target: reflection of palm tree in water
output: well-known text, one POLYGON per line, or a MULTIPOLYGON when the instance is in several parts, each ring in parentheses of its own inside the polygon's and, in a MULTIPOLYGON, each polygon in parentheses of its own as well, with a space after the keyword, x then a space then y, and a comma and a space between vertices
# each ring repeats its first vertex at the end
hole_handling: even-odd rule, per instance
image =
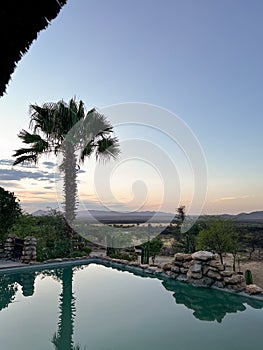
POLYGON ((58 331, 53 335, 52 342, 54 345, 56 350, 81 350, 80 345, 73 345, 73 331, 74 327, 75 305, 75 300, 74 295, 72 289, 73 276, 73 272, 72 267, 65 267, 62 271, 62 277, 61 275, 62 283, 62 292, 60 296, 60 307, 59 305, 60 312, 58 326, 58 331))

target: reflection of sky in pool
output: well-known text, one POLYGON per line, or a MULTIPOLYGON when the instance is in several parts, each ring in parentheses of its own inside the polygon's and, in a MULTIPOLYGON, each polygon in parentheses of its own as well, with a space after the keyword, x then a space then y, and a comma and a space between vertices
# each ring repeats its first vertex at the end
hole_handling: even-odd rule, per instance
POLYGON ((69 266, 55 270, 4 274, 0 274, 0 342, 2 350, 46 350, 50 349, 65 350, 73 350, 78 343, 81 349, 92 350, 153 350, 162 349, 167 350, 195 348, 204 350, 209 349, 217 350, 240 349, 262 349, 263 335, 262 331, 263 317, 263 303, 253 300, 213 290, 197 288, 177 282, 163 281, 152 278, 145 278, 99 265, 91 264, 82 268, 69 266))

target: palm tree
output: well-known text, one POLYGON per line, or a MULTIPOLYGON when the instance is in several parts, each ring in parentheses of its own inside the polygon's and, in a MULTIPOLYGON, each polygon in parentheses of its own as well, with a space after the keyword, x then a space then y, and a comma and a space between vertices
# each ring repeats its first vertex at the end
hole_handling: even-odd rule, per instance
POLYGON ((46 103, 41 106, 35 105, 30 105, 30 112, 31 115, 29 127, 33 132, 31 133, 23 129, 17 136, 29 147, 16 150, 14 156, 16 158, 13 164, 16 165, 22 163, 36 163, 43 154, 62 154, 62 162, 59 168, 63 174, 64 184, 64 208, 66 221, 70 224, 75 219, 77 204, 77 185, 76 180, 79 163, 83 163, 85 158, 95 154, 96 159, 105 160, 116 157, 119 153, 119 148, 118 139, 113 136, 113 127, 104 115, 99 113, 94 108, 86 113, 83 101, 78 102, 72 98, 67 105, 63 100, 56 103, 46 103))

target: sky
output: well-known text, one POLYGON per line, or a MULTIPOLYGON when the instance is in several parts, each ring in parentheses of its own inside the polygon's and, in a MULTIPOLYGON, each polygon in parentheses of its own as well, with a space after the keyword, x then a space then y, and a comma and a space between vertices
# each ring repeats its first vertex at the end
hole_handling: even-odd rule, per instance
POLYGON ((17 66, 4 96, 0 100, 0 112, 2 119, 0 134, 1 151, 0 160, 0 186, 15 193, 26 211, 56 207, 61 200, 61 185, 56 176, 58 159, 52 157, 42 159, 36 167, 12 167, 12 153, 22 145, 16 135, 22 129, 28 129, 29 119, 29 105, 61 100, 68 101, 73 97, 84 100, 87 110, 95 107, 108 116, 120 141, 122 152, 120 159, 107 165, 99 164, 92 159, 85 163, 78 176, 80 207, 86 209, 107 208, 117 210, 157 210, 173 212, 180 205, 184 205, 194 213, 201 212, 205 214, 250 212, 263 209, 262 153, 263 107, 263 24, 262 20, 263 4, 261 0, 248 1, 244 0, 184 0, 135 0, 131 1, 115 0, 69 0, 58 16, 45 31, 41 32, 17 66))

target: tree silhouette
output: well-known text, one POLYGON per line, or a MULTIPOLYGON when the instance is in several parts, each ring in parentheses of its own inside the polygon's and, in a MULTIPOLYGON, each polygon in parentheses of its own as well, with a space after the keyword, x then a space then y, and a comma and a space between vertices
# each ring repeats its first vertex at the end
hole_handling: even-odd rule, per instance
POLYGON ((30 109, 31 117, 29 127, 33 129, 33 133, 23 130, 17 135, 27 147, 16 150, 13 156, 16 157, 14 165, 22 163, 36 163, 43 154, 62 154, 62 161, 60 165, 60 169, 64 177, 64 201, 65 217, 69 225, 75 219, 77 203, 77 184, 76 180, 78 168, 77 162, 83 163, 86 158, 94 154, 97 159, 107 160, 116 157, 119 153, 118 139, 113 136, 113 127, 104 115, 99 113, 94 109, 90 110, 86 114, 83 101, 78 102, 72 98, 67 105, 63 100, 56 103, 46 103, 41 106, 31 104, 30 109))

